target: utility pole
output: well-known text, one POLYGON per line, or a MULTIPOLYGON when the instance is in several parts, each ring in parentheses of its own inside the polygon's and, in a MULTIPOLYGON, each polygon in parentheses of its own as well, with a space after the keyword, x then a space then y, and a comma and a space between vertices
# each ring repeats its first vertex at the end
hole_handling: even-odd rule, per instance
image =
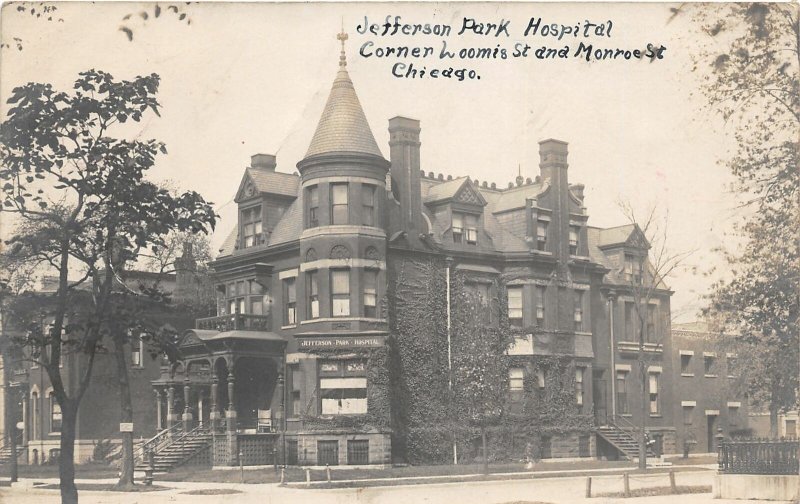
POLYGON ((13 393, 12 384, 13 377, 11 347, 6 330, 5 301, 8 294, 8 282, 3 278, 0 282, 0 347, 2 351, 3 382, 4 426, 4 433, 8 440, 10 451, 10 479, 12 483, 18 481, 17 441, 16 410, 16 394, 13 393))
MULTIPOLYGON (((446 257, 446 295, 447 301, 446 305, 447 317, 447 338, 448 360, 448 389, 452 400, 452 361, 451 338, 451 268, 454 260, 450 257, 446 257)), ((453 461, 454 465, 458 465, 456 436, 454 430, 453 435, 453 461)))

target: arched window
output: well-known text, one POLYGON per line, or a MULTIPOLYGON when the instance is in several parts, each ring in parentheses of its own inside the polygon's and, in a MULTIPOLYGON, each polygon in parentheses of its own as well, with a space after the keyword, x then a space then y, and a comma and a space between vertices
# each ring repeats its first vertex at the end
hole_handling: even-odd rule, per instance
POLYGON ((31 416, 32 438, 35 439, 40 439, 41 435, 40 426, 40 417, 39 400, 39 396, 38 392, 32 392, 31 397, 31 416))
POLYGON ((61 408, 52 390, 49 394, 50 422, 50 433, 59 433, 61 430, 62 419, 62 415, 61 408))

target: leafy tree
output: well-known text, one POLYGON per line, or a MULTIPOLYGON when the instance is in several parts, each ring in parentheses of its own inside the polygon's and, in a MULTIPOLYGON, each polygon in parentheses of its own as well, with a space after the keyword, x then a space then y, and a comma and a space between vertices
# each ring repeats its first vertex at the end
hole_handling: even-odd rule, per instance
POLYGON ((706 6, 692 14, 695 25, 707 37, 695 56, 695 70, 703 75, 702 91, 712 111, 721 115, 732 130, 738 148, 724 164, 736 178, 733 187, 748 213, 737 228, 738 237, 745 243, 739 251, 723 251, 730 273, 712 287, 707 313, 724 324, 721 328, 748 358, 739 360, 747 367, 749 391, 756 405, 766 406, 770 413, 771 431, 776 434, 778 412, 797 406, 798 376, 800 372, 798 361, 798 317, 800 313, 800 252, 798 248, 800 167, 798 136, 800 129, 800 12, 796 4, 753 3, 706 6))
POLYGON ((57 91, 49 84, 29 83, 12 90, 7 118, 0 126, 0 146, 3 210, 16 218, 18 225, 8 241, 10 255, 29 264, 50 268, 57 274, 57 286, 52 294, 42 293, 40 307, 52 323, 46 328, 28 318, 29 334, 22 342, 47 373, 62 411, 61 454, 59 465, 62 502, 77 503, 78 496, 74 481, 74 442, 78 407, 90 384, 94 360, 104 341, 115 329, 110 318, 118 266, 134 261, 141 250, 157 250, 171 231, 207 232, 216 224, 213 209, 199 194, 189 191, 176 197, 144 178, 159 152, 166 153, 166 147, 158 141, 113 137, 132 131, 122 123, 139 122, 149 111, 157 114, 160 106, 156 98, 160 78, 155 74, 117 81, 108 73, 91 69, 80 74, 71 92, 57 91), (66 388, 60 367, 63 342, 86 355, 85 364, 75 386, 66 388))

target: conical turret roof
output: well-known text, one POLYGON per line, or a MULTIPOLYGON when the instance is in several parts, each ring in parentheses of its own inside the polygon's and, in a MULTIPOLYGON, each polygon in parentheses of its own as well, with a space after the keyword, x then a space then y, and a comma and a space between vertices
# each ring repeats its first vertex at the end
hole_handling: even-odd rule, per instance
MULTIPOLYGON (((343 46, 340 58, 339 68, 326 104, 312 140, 305 157, 328 153, 343 152, 351 152, 368 154, 383 157, 379 149, 357 96, 352 82, 346 69, 346 63, 343 46)), ((347 36, 340 33, 340 39, 343 43, 347 36)))

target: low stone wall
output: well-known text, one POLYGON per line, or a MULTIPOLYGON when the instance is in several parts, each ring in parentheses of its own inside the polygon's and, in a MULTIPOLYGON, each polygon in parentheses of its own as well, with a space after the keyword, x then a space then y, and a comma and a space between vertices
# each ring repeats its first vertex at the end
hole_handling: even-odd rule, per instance
POLYGON ((550 439, 550 458, 579 458, 596 457, 597 452, 596 447, 596 436, 591 433, 580 433, 576 432, 562 435, 553 435, 550 439), (589 439, 584 441, 588 444, 588 450, 581 453, 580 440, 582 436, 589 439))
POLYGON ((800 475, 761 475, 739 474, 715 474, 713 489, 714 498, 735 499, 747 500, 752 499, 789 501, 800 498, 800 475))
POLYGON ((336 433, 316 432, 312 433, 299 433, 295 435, 287 435, 287 441, 297 441, 297 465, 308 466, 325 465, 318 460, 318 441, 338 441, 338 465, 345 465, 352 464, 352 461, 348 461, 347 441, 355 441, 364 440, 369 442, 367 464, 391 464, 391 442, 390 435, 385 433, 361 433, 357 434, 351 433, 346 434, 336 433))

